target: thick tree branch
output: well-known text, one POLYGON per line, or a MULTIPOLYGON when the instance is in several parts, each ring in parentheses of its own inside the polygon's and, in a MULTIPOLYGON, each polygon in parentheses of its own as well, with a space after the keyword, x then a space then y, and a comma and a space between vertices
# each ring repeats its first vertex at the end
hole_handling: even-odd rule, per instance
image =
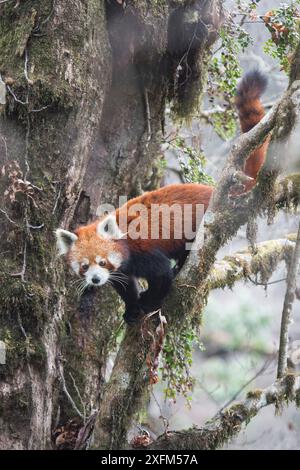
MULTIPOLYGON (((212 243, 214 246, 214 254, 229 239, 236 233, 237 229, 247 221, 252 214, 256 214, 266 202, 261 180, 253 192, 252 198, 238 201, 229 197, 230 192, 239 181, 240 177, 239 169, 241 170, 246 160, 251 152, 262 144, 270 132, 276 128, 284 129, 290 120, 290 116, 286 112, 287 109, 293 109, 295 113, 299 113, 300 105, 300 81, 298 80, 291 84, 290 88, 285 93, 281 99, 254 128, 239 137, 233 145, 226 164, 224 168, 211 202, 210 208, 205 215, 203 223, 207 223, 208 227, 208 237, 204 245, 200 251, 195 248, 192 252, 179 276, 184 279, 190 278, 190 275, 194 268, 197 261, 199 266, 198 273, 203 273, 199 279, 199 281, 205 278, 210 267, 206 261, 204 263, 207 268, 203 271, 203 260, 207 260, 207 251, 212 243), (228 224, 228 218, 230 218, 230 224, 228 224), (216 240, 212 240, 215 236, 216 240)), ((275 166, 276 160, 276 153, 267 160, 267 167, 275 166)))
POLYGON ((244 400, 232 405, 221 412, 213 419, 201 428, 194 428, 184 431, 176 431, 161 435, 159 438, 145 449, 150 450, 207 450, 219 448, 240 432, 244 423, 246 424, 258 414, 261 409, 269 405, 274 404, 278 409, 291 402, 295 402, 299 407, 300 397, 300 377, 290 374, 284 377, 265 389, 249 392, 244 400))

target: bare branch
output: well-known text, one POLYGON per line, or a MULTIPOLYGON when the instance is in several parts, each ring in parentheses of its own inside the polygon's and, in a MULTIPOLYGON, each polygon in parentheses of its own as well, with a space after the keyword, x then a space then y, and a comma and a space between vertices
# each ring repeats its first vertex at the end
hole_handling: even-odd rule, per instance
POLYGON ((288 342, 289 327, 291 319, 292 308, 296 293, 296 287, 297 274, 299 269, 300 263, 300 222, 299 226, 296 244, 291 260, 287 276, 287 285, 282 315, 281 325, 280 340, 279 355, 277 376, 280 378, 283 376, 287 368, 288 348, 289 340, 288 342))
POLYGON ((259 370, 244 384, 239 389, 229 401, 223 406, 222 407, 216 415, 215 417, 216 417, 221 414, 222 414, 223 410, 229 407, 250 384, 252 383, 261 375, 266 371, 272 362, 274 358, 274 356, 270 357, 272 358, 267 358, 267 359, 259 370))
POLYGON ((25 282, 26 265, 27 253, 27 244, 26 239, 24 243, 23 256, 23 263, 21 271, 16 273, 10 273, 11 277, 20 277, 23 283, 24 282, 25 282))
POLYGON ((277 408, 293 401, 298 404, 300 393, 300 377, 290 374, 284 377, 265 389, 249 392, 244 400, 232 405, 224 410, 213 419, 201 428, 194 428, 184 431, 175 431, 159 436, 158 439, 145 448, 148 450, 207 450, 219 448, 229 441, 240 432, 244 423, 247 423, 256 416, 261 409, 269 405, 274 404, 277 408))
POLYGON ((4 209, 0 208, 0 211, 6 218, 10 223, 18 227, 20 226, 16 223, 16 222, 12 220, 4 209))
POLYGON ((77 415, 84 421, 85 417, 84 415, 78 408, 70 394, 67 388, 64 376, 63 368, 60 360, 58 360, 58 370, 60 377, 61 382, 63 390, 66 396, 73 408, 77 415))

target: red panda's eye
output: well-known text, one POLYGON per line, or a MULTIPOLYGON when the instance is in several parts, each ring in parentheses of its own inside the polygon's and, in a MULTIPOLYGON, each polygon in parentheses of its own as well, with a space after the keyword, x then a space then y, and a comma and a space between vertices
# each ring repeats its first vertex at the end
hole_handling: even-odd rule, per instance
POLYGON ((103 267, 104 266, 106 265, 106 261, 105 260, 101 260, 99 263, 99 265, 103 267))
POLYGON ((88 264, 83 264, 81 267, 83 272, 86 272, 88 270, 89 266, 88 264))

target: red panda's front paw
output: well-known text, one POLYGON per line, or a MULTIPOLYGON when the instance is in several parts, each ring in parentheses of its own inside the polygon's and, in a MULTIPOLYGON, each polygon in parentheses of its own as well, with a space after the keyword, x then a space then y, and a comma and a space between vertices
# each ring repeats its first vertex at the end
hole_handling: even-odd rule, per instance
POLYGON ((137 323, 143 318, 144 314, 144 312, 138 307, 140 306, 133 306, 135 307, 126 308, 126 310, 123 316, 124 321, 129 325, 133 325, 137 323))
POLYGON ((141 293, 139 301, 140 306, 144 314, 152 313, 153 312, 161 308, 161 303, 150 298, 149 293, 146 291, 141 293))

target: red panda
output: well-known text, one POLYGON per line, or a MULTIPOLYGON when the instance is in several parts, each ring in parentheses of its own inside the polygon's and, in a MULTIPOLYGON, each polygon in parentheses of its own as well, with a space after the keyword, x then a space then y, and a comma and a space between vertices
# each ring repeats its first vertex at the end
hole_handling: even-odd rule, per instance
MULTIPOLYGON (((251 129, 264 117, 265 113, 264 109, 260 101, 260 96, 265 90, 267 83, 267 78, 257 70, 255 70, 245 75, 237 90, 236 104, 238 111, 242 132, 247 132, 251 129)), ((252 179, 247 181, 245 185, 245 191, 250 190, 255 185, 258 173, 264 162, 270 139, 270 137, 267 137, 264 143, 250 154, 246 161, 244 169, 245 174, 252 179)))
MULTIPOLYGON (((130 324, 135 322, 140 316, 159 309, 171 286, 174 277, 183 264, 188 254, 186 243, 194 238, 199 222, 199 205, 203 206, 200 219, 208 206, 213 190, 210 185, 192 184, 174 184, 149 192, 130 200, 114 212, 87 226, 80 227, 73 233, 60 229, 56 231, 57 243, 60 254, 65 255, 67 261, 75 272, 83 278, 83 286, 99 286, 108 282, 113 285, 125 303, 125 321, 130 324), (158 214, 162 207, 169 207, 168 232, 166 237, 166 225, 158 214), (191 225, 189 234, 184 231, 185 207, 189 208, 188 215, 191 225), (137 278, 145 278, 148 283, 148 290, 140 292, 137 278), (156 207, 156 220, 152 217, 156 207), (172 260, 176 261, 176 267, 172 266, 172 260), (153 237, 152 229, 157 230, 153 237)), ((259 98, 266 85, 266 79, 260 72, 255 71, 245 75, 238 88, 236 100, 242 131, 246 132, 256 125, 263 117, 264 111, 259 98)), ((247 176, 253 178, 245 190, 251 189, 256 180, 259 171, 264 161, 269 139, 251 154, 246 162, 244 170, 247 176)))

